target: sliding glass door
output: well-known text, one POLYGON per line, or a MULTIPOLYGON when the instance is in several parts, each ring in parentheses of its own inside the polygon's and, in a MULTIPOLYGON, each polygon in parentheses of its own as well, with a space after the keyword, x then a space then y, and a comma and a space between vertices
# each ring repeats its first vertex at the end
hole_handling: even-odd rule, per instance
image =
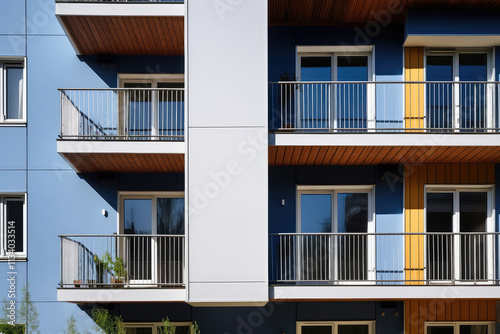
POLYGON ((371 55, 364 53, 347 54, 341 53, 298 54, 298 73, 300 84, 296 85, 296 122, 298 128, 312 130, 330 130, 363 131, 374 125, 368 120, 373 119, 372 93, 373 87, 369 87, 365 82, 369 80, 371 71, 370 64, 371 55))
POLYGON ((299 190, 298 199, 300 216, 297 226, 297 232, 301 234, 297 240, 299 274, 300 280, 311 281, 364 282, 374 280, 375 268, 375 259, 374 236, 366 234, 374 232, 373 211, 371 207, 371 190, 355 189, 316 189, 307 187, 299 190))
POLYGON ((456 52, 447 52, 449 53, 430 52, 426 58, 426 116, 428 128, 443 131, 460 131, 464 132, 477 131, 481 132, 493 125, 493 101, 492 96, 494 87, 485 82, 491 79, 491 68, 489 62, 490 56, 488 52, 456 52))
POLYGON ((429 282, 448 282, 452 281, 477 283, 486 282, 493 277, 493 257, 494 241, 493 236, 486 233, 493 230, 491 219, 491 190, 487 189, 481 190, 477 189, 443 190, 437 190, 431 189, 426 196, 426 229, 428 233, 426 240, 427 264, 426 274, 429 282))
POLYGON ((131 236, 125 239, 126 259, 128 273, 131 281, 136 284, 173 284, 183 282, 183 266, 184 242, 180 237, 184 235, 184 199, 181 194, 159 195, 132 195, 122 196, 123 234, 131 236))

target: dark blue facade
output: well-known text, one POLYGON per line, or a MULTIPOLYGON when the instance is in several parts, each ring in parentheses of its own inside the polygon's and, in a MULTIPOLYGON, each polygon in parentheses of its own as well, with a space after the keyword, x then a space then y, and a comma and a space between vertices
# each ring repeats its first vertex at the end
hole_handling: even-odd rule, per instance
POLYGON ((386 166, 309 166, 269 167, 269 233, 296 233, 296 208, 297 186, 306 185, 322 185, 326 186, 345 185, 375 185, 375 198, 376 232, 404 232, 403 219, 403 184, 401 176, 398 180, 393 179, 399 175, 397 164, 386 166), (285 207, 281 203, 281 199, 285 200, 285 207))
POLYGON ((398 334, 404 332, 404 303, 400 301, 390 302, 382 302, 366 301, 358 302, 270 302, 264 307, 220 307, 216 308, 198 307, 194 308, 186 304, 117 304, 110 307, 110 312, 122 315, 125 321, 136 322, 158 322, 167 317, 173 322, 196 321, 202 333, 219 334, 270 334, 281 333, 292 334, 296 333, 296 323, 304 321, 375 321, 376 333, 385 333, 398 334))

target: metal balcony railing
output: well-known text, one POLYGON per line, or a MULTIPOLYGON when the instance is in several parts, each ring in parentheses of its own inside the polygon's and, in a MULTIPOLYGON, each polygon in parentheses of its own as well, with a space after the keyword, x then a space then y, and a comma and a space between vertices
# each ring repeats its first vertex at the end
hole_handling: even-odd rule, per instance
POLYGON ((385 285, 428 285, 435 284, 448 285, 475 284, 495 285, 499 282, 497 270, 497 249, 499 233, 323 233, 317 234, 301 233, 270 234, 270 281, 275 284, 313 284, 364 285, 368 284, 385 285))
POLYGON ((61 129, 60 138, 65 139, 92 140, 165 140, 182 141, 184 137, 184 88, 152 89, 125 89, 59 89, 61 102, 61 129))
POLYGON ((297 82, 270 83, 269 88, 270 120, 270 128, 276 130, 320 133, 391 132, 478 133, 499 132, 498 104, 499 83, 482 81, 460 82, 371 82, 358 81, 340 82, 297 82))
POLYGON ((119 287, 123 288, 144 287, 182 287, 185 283, 185 276, 184 235, 61 235, 61 275, 60 288, 106 288, 119 287))

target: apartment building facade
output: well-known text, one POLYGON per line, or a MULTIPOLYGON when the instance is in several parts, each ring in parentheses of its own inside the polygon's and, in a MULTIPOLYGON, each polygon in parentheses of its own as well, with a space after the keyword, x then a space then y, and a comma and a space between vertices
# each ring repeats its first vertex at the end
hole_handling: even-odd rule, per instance
POLYGON ((0 281, 0 295, 21 304, 25 285, 38 312, 39 333, 64 333, 67 320, 73 315, 79 328, 92 331, 91 311, 98 306, 122 317, 128 333, 154 333, 167 316, 183 334, 194 321, 203 333, 367 333, 457 333, 488 334, 497 332, 499 289, 499 198, 496 174, 500 172, 499 93, 500 4, 493 2, 404 1, 200 0, 174 1, 20 0, 4 1, 0 24, 0 169, 0 267, 6 279, 0 281), (13 284, 17 294, 9 297, 13 284))

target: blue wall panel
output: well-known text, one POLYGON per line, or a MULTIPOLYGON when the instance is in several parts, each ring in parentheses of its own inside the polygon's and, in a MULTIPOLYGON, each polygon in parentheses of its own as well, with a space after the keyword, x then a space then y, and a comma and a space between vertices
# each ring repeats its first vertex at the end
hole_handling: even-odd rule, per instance
POLYGON ((0 0, 0 6, 4 12, 8 13, 8 15, 1 15, 0 26, 0 35, 9 34, 21 34, 21 35, 25 33, 26 20, 25 19, 25 1, 23 0, 11 1, 13 0, 0 0))
POLYGON ((0 56, 26 56, 26 37, 23 35, 0 35, 0 56))
POLYGON ((0 170, 0 193, 17 192, 26 192, 26 171, 20 170, 0 170))
POLYGON ((67 322, 72 314, 75 319, 77 328, 80 333, 98 333, 93 329, 95 324, 88 314, 81 311, 77 305, 68 303, 48 302, 35 302, 34 304, 37 308, 40 322, 39 333, 48 334, 60 334, 67 333, 66 328, 67 322))
POLYGON ((63 172, 59 171, 30 171, 28 189, 29 200, 28 213, 28 232, 29 246, 28 251, 30 284, 33 299, 45 301, 56 301, 56 286, 60 279, 60 241, 57 234, 110 234, 117 231, 117 217, 115 209, 105 201, 108 194, 103 192, 99 193, 88 183, 72 171, 63 172), (108 210, 109 214, 107 218, 102 215, 102 209, 108 210))
POLYGON ((29 168, 45 169, 58 168, 67 165, 57 153, 56 146, 56 139, 60 132, 60 97, 57 88, 78 88, 87 87, 102 88, 106 86, 96 73, 77 57, 65 36, 57 37, 37 37, 30 38, 28 52, 28 126, 29 138, 28 142, 29 148, 29 168))
POLYGON ((405 320, 404 307, 404 302, 390 301, 386 302, 376 302, 376 333, 404 334, 404 324, 405 320))
POLYGON ((368 301, 356 302, 351 302, 348 301, 344 302, 307 302, 297 303, 297 321, 319 321, 326 320, 349 321, 357 320, 362 321, 375 320, 375 302, 368 301))
POLYGON ((173 74, 184 73, 184 56, 119 56, 119 64, 118 69, 119 73, 135 73, 154 74, 158 73, 165 74, 173 74))
POLYGON ((6 169, 26 169, 26 126, 18 126, 12 127, 8 126, 0 127, 0 171, 6 169))
POLYGON ((62 28, 55 17, 55 1, 49 0, 27 0, 27 31, 28 35, 48 35, 46 34, 54 35, 56 34, 63 35, 64 33, 62 28))
POLYGON ((410 35, 500 35, 500 11, 490 10, 448 10, 411 9, 408 12, 405 24, 405 36, 410 35))
POLYGON ((3 302, 3 296, 8 300, 13 300, 17 302, 23 299, 22 298, 21 289, 25 286, 28 281, 28 266, 27 262, 15 262, 13 268, 8 266, 10 266, 8 262, 0 262, 0 298, 3 302), (10 282, 14 283, 13 289, 15 296, 9 297, 9 293, 11 289, 10 282), (13 277, 14 275, 14 281, 7 281, 13 277))

